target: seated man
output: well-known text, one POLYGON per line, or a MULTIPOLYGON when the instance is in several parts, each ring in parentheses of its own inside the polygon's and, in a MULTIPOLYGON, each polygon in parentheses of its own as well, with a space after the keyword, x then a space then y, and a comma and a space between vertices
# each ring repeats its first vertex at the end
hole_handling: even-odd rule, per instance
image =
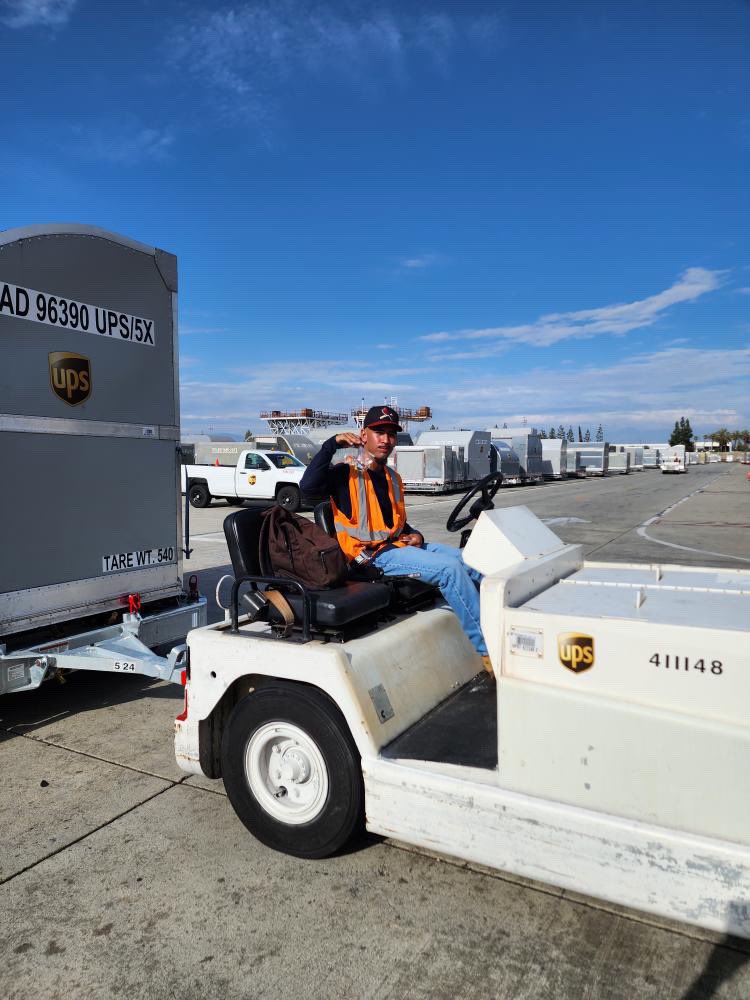
POLYGON ((457 616, 467 636, 482 659, 485 670, 492 671, 480 625, 478 588, 482 575, 465 565, 460 549, 428 542, 407 523, 403 485, 397 472, 387 465, 387 460, 396 444, 396 433, 400 430, 398 413, 390 406, 375 406, 367 412, 360 435, 348 432, 333 436, 325 442, 307 469, 300 483, 303 492, 314 494, 330 493, 338 541, 348 560, 361 564, 370 562, 388 575, 417 575, 425 582, 437 585, 457 616), (365 452, 361 462, 331 464, 335 450, 349 447, 361 447, 365 452))

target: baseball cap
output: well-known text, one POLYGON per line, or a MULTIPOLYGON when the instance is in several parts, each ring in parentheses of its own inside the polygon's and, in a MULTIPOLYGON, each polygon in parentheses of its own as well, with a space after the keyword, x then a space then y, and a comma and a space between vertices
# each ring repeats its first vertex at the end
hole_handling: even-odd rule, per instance
POLYGON ((368 410, 363 423, 364 428, 385 426, 386 425, 394 426, 397 431, 403 430, 399 423, 399 415, 397 411, 388 405, 381 406, 373 406, 368 410))

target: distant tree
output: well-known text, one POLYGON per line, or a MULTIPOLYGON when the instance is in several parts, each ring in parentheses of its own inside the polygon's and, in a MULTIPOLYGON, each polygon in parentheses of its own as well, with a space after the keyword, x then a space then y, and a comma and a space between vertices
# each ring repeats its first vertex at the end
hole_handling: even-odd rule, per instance
MULTIPOLYGON (((575 440, 575 436, 573 431, 572 426, 568 428, 567 437, 568 442, 574 442, 575 440)), ((563 434, 562 437, 563 437, 567 436, 563 434)))
POLYGON ((562 424, 560 424, 557 430, 557 437, 562 440, 565 436, 565 430, 562 424))
MULTIPOLYGON (((675 422, 674 428, 670 436, 669 442, 670 446, 680 445, 684 445, 687 451, 694 451, 694 434, 690 425, 689 419, 681 416, 680 420, 675 422)), ((727 440, 728 443, 730 432, 725 429, 721 429, 728 435, 727 440)))
POLYGON ((595 437, 596 442, 600 443, 604 442, 604 432, 601 423, 598 427, 596 434, 596 439, 595 437))
POLYGON ((556 438, 556 432, 554 427, 553 425, 550 429, 549 434, 548 436, 551 440, 556 438))
POLYGON ((731 432, 726 428, 720 428, 720 429, 709 434, 708 438, 718 444, 720 451, 726 451, 731 440, 731 432))
POLYGON ((502 428, 507 429, 507 422, 503 422, 502 428))
POLYGON ((591 437, 590 430, 587 428, 584 435, 584 442, 586 443, 590 443, 591 441, 591 437))
POLYGON ((547 439, 547 435, 545 430, 543 428, 539 433, 540 438, 543 439, 547 439))
POLYGON ((243 440, 246 442, 254 439, 254 435, 252 431, 248 429, 245 433, 243 440))
POLYGON ((581 427, 582 426, 578 425, 578 442, 581 443, 583 442, 583 436, 582 432, 581 427))

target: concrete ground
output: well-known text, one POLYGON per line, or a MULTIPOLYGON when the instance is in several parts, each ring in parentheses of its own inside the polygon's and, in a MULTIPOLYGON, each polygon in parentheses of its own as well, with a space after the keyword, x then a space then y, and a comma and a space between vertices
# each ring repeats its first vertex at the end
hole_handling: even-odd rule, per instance
MULTIPOLYGON (((233 814, 219 783, 189 779, 174 765, 170 726, 181 705, 180 689, 140 678, 79 673, 33 693, 0 699, 0 995, 7 1000, 98 998, 383 997, 582 1000, 652 998, 747 1000, 750 995, 750 943, 664 922, 498 873, 422 855, 370 837, 339 857, 310 863, 276 854, 253 840, 233 814)), ((656 472, 501 490, 497 505, 527 504, 566 541, 583 542, 589 559, 687 563, 750 568, 750 488, 744 468, 712 465, 673 478, 656 472)), ((197 571, 205 593, 229 566, 220 525, 229 508, 219 503, 205 511, 191 511, 194 553, 185 570, 197 571)), ((409 497, 410 522, 433 540, 458 540, 444 531, 445 519, 459 497, 409 497)))

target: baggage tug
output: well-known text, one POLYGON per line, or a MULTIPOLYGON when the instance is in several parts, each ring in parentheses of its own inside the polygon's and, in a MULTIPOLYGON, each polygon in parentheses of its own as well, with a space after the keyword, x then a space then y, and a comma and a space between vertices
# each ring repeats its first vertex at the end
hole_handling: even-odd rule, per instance
POLYGON ((745 706, 750 679, 750 571, 584 562, 580 545, 566 545, 525 507, 493 511, 486 482, 470 491, 448 520, 454 530, 479 517, 463 552, 467 563, 485 574, 481 590, 481 619, 497 681, 478 673, 478 660, 451 611, 441 606, 413 608, 395 584, 350 584, 339 591, 297 594, 295 632, 282 639, 274 622, 240 615, 241 590, 266 587, 250 510, 231 515, 225 528, 236 574, 228 621, 190 633, 184 712, 176 720, 176 757, 183 770, 224 780, 232 806, 253 835, 274 848, 303 857, 322 857, 337 850, 362 827, 404 842, 699 926, 750 938, 750 734, 745 706), (464 520, 456 516, 478 495, 464 520))

